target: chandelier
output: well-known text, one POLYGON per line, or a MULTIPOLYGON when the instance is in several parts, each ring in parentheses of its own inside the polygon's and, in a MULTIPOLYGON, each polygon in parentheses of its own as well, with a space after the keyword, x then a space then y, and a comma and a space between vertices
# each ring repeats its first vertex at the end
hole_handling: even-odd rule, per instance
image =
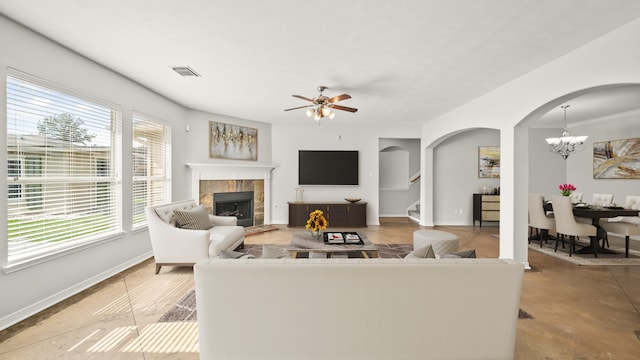
POLYGON ((558 138, 545 138, 546 141, 549 146, 549 150, 557 154, 566 160, 570 154, 576 151, 584 150, 584 144, 588 136, 571 136, 567 129, 567 123, 566 116, 567 108, 571 105, 565 105, 560 107, 564 110, 564 126, 562 136, 558 138))

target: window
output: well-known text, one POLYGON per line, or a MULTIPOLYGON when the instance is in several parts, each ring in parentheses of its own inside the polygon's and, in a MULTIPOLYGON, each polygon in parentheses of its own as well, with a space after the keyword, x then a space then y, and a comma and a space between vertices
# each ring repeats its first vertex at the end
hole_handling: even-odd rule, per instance
POLYGON ((22 196, 22 185, 16 183, 20 177, 22 173, 22 161, 19 159, 8 159, 8 168, 7 172, 8 178, 8 198, 11 202, 12 199, 20 199, 22 196))
POLYGON ((144 211, 145 207, 170 202, 170 150, 170 127, 162 122, 145 115, 133 114, 133 144, 132 148, 133 180, 133 228, 147 225, 144 211))
POLYGON ((121 224, 119 204, 120 184, 117 169, 119 165, 120 112, 112 106, 93 100, 89 100, 35 78, 11 70, 7 80, 7 107, 8 211, 8 260, 10 264, 29 260, 103 238, 121 231, 121 224))

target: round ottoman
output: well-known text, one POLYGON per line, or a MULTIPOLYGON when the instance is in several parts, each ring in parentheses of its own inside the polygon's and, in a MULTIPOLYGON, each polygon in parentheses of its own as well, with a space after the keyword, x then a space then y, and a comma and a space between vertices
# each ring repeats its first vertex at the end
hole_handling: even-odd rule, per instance
POLYGON ((459 238, 454 234, 448 232, 437 230, 430 230, 423 229, 414 231, 413 236, 413 250, 431 245, 437 259, 443 254, 457 252, 458 250, 459 238))

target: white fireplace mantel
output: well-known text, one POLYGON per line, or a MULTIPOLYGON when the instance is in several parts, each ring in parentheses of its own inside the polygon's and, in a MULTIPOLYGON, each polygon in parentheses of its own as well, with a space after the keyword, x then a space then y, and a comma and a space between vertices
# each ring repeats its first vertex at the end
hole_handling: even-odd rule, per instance
POLYGON ((275 167, 270 165, 251 165, 237 164, 239 165, 221 164, 193 163, 188 163, 185 165, 192 169, 192 179, 203 180, 217 180, 252 179, 263 179, 267 180, 270 176, 271 172, 275 167))
POLYGON ((192 187, 191 185, 193 199, 199 199, 200 193, 199 185, 201 180, 239 180, 264 179, 264 218, 265 224, 270 224, 270 219, 271 197, 270 192, 271 188, 270 184, 271 172, 276 167, 269 165, 221 164, 194 163, 185 163, 191 170, 192 187))

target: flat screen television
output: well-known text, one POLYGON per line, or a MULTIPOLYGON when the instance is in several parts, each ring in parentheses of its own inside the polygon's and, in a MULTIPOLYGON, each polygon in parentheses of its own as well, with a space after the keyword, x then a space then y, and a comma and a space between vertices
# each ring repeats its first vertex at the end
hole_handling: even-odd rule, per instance
POLYGON ((309 150, 299 150, 299 185, 359 185, 358 156, 358 151, 309 150))

